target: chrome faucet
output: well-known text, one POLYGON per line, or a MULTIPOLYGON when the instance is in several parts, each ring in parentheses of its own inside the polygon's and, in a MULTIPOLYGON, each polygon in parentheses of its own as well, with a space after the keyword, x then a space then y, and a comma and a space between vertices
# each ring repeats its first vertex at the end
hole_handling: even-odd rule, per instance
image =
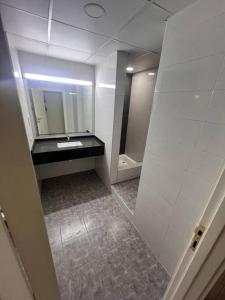
POLYGON ((70 136, 67 136, 68 143, 70 140, 70 136))

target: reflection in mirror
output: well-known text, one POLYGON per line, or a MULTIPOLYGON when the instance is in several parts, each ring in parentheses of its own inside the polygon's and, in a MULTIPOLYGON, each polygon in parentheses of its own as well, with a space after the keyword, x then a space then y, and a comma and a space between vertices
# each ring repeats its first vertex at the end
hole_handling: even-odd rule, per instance
POLYGON ((66 134, 84 132, 92 132, 92 86, 74 85, 67 85, 55 83, 29 80, 28 83, 32 100, 33 106, 34 118, 36 121, 37 130, 39 135, 66 134))

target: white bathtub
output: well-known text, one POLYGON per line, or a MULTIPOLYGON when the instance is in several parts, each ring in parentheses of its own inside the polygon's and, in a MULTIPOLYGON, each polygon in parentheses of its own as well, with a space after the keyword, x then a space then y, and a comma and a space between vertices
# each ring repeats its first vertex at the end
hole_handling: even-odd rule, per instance
POLYGON ((142 164, 142 162, 137 162, 132 159, 128 156, 124 154, 123 154, 119 156, 118 171, 117 181, 120 182, 135 178, 139 177, 141 172, 142 164))

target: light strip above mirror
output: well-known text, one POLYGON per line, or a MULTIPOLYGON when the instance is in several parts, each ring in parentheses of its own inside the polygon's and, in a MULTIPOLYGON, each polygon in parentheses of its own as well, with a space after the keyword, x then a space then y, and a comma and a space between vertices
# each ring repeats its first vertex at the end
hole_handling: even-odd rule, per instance
POLYGON ((24 73, 24 78, 28 79, 29 80, 45 81, 50 82, 60 83, 76 85, 92 86, 94 84, 90 81, 80 80, 76 79, 61 77, 50 76, 41 74, 29 73, 24 73))

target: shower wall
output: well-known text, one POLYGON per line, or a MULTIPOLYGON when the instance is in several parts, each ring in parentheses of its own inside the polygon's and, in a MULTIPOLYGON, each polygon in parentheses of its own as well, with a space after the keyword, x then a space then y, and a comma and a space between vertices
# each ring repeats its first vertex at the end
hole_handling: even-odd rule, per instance
POLYGON ((124 99, 123 113, 122 122, 121 134, 120 147, 120 154, 124 154, 125 152, 126 142, 127 132, 128 120, 129 114, 130 100, 131 90, 132 78, 132 74, 126 74, 126 83, 124 99))
MULTIPOLYGON (((125 152, 129 157, 138 162, 141 162, 143 159, 146 141, 149 123, 151 111, 154 92, 156 76, 148 76, 149 71, 144 71, 133 75, 131 89, 130 104, 128 121, 125 152)), ((151 70, 151 72, 156 72, 156 70, 151 70)))

